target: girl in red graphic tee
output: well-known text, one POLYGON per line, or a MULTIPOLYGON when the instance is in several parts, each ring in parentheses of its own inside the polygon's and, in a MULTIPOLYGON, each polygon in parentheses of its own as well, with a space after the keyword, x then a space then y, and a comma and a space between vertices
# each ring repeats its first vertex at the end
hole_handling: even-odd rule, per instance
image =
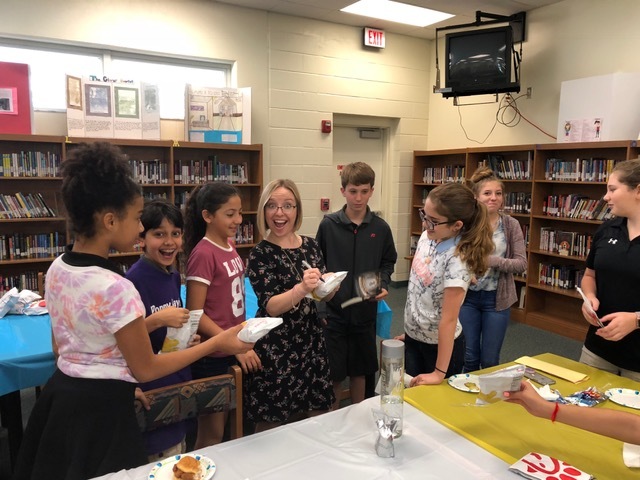
MULTIPOLYGON (((237 228, 242 222, 242 206, 238 190, 232 185, 220 182, 213 182, 194 188, 186 205, 185 222, 185 251, 188 256, 186 277, 187 289, 187 306, 188 310, 203 309, 198 332, 204 340, 245 321, 244 282, 244 264, 228 238, 235 237, 237 228)), ((202 358, 191 366, 193 379, 208 377, 226 373, 231 365, 239 363, 245 373, 261 369, 260 361, 254 351, 235 356, 215 354, 202 358)), ((226 412, 199 416, 198 421, 198 431, 195 446, 196 450, 221 442, 227 417, 226 412)))

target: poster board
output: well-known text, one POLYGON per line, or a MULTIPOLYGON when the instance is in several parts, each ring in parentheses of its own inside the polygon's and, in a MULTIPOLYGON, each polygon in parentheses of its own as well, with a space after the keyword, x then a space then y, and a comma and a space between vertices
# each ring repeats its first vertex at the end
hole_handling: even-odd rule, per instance
POLYGON ((247 127, 246 111, 250 111, 250 90, 245 89, 202 87, 187 84, 185 94, 185 138, 191 141, 211 143, 219 143, 246 144, 250 143, 250 114, 247 127))
POLYGON ((557 133, 557 142, 583 142, 637 139, 640 131, 640 77, 640 73, 616 73, 561 82, 561 89, 557 133))
POLYGON ((140 90, 138 83, 130 82, 132 83, 113 83, 112 107, 113 115, 113 137, 125 139, 142 139, 141 99, 140 90))
POLYGON ((25 64, 6 62, 0 62, 0 133, 15 134, 32 134, 32 122, 33 109, 32 111, 29 80, 29 66, 25 64))
POLYGON ((157 85, 127 80, 100 79, 94 76, 82 77, 66 75, 67 99, 67 136, 85 137, 159 140, 160 136, 159 90, 157 85))
POLYGON ((160 124, 159 89, 157 85, 142 82, 140 83, 141 105, 141 128, 142 139, 153 140, 160 140, 160 124))
POLYGON ((112 84, 88 79, 83 79, 82 89, 85 124, 85 135, 90 137, 103 138, 113 138, 114 134, 113 123, 113 93, 112 84))

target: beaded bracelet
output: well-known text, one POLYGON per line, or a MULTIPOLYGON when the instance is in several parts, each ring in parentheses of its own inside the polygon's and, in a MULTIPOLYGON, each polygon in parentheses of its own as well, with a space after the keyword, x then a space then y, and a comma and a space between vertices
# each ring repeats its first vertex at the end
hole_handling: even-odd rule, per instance
POLYGON ((559 403, 556 403, 555 406, 554 410, 551 416, 551 419, 552 423, 556 421, 556 417, 558 413, 559 409, 559 403))

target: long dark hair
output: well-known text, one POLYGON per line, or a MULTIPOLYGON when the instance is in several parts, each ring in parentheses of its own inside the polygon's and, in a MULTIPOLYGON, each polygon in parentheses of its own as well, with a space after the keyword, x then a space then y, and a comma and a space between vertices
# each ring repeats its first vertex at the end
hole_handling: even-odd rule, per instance
POLYGON ((492 231, 486 206, 476 200, 473 191, 467 186, 457 183, 448 183, 439 186, 430 191, 428 197, 434 205, 437 212, 451 222, 460 221, 464 224, 460 232, 460 240, 456 248, 456 252, 467 265, 470 271, 478 277, 482 276, 488 268, 488 257, 493 251, 495 247, 492 238, 492 231))
POLYGON ((233 196, 239 196, 239 192, 237 188, 230 184, 222 182, 212 182, 195 187, 191 192, 187 201, 185 209, 184 248, 185 254, 188 256, 195 246, 205 235, 207 225, 202 216, 202 211, 205 210, 213 214, 233 196))

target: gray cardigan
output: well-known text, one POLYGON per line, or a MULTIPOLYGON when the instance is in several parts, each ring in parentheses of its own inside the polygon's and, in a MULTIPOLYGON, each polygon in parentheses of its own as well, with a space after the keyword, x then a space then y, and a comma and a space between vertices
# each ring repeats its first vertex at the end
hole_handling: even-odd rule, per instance
POLYGON ((523 273, 527 267, 527 261, 525 245, 522 230, 518 221, 512 217, 500 214, 502 219, 506 245, 506 249, 505 258, 493 255, 489 256, 489 267, 495 268, 500 272, 498 280, 496 295, 496 310, 500 311, 508 308, 517 301, 517 295, 513 275, 523 273))

